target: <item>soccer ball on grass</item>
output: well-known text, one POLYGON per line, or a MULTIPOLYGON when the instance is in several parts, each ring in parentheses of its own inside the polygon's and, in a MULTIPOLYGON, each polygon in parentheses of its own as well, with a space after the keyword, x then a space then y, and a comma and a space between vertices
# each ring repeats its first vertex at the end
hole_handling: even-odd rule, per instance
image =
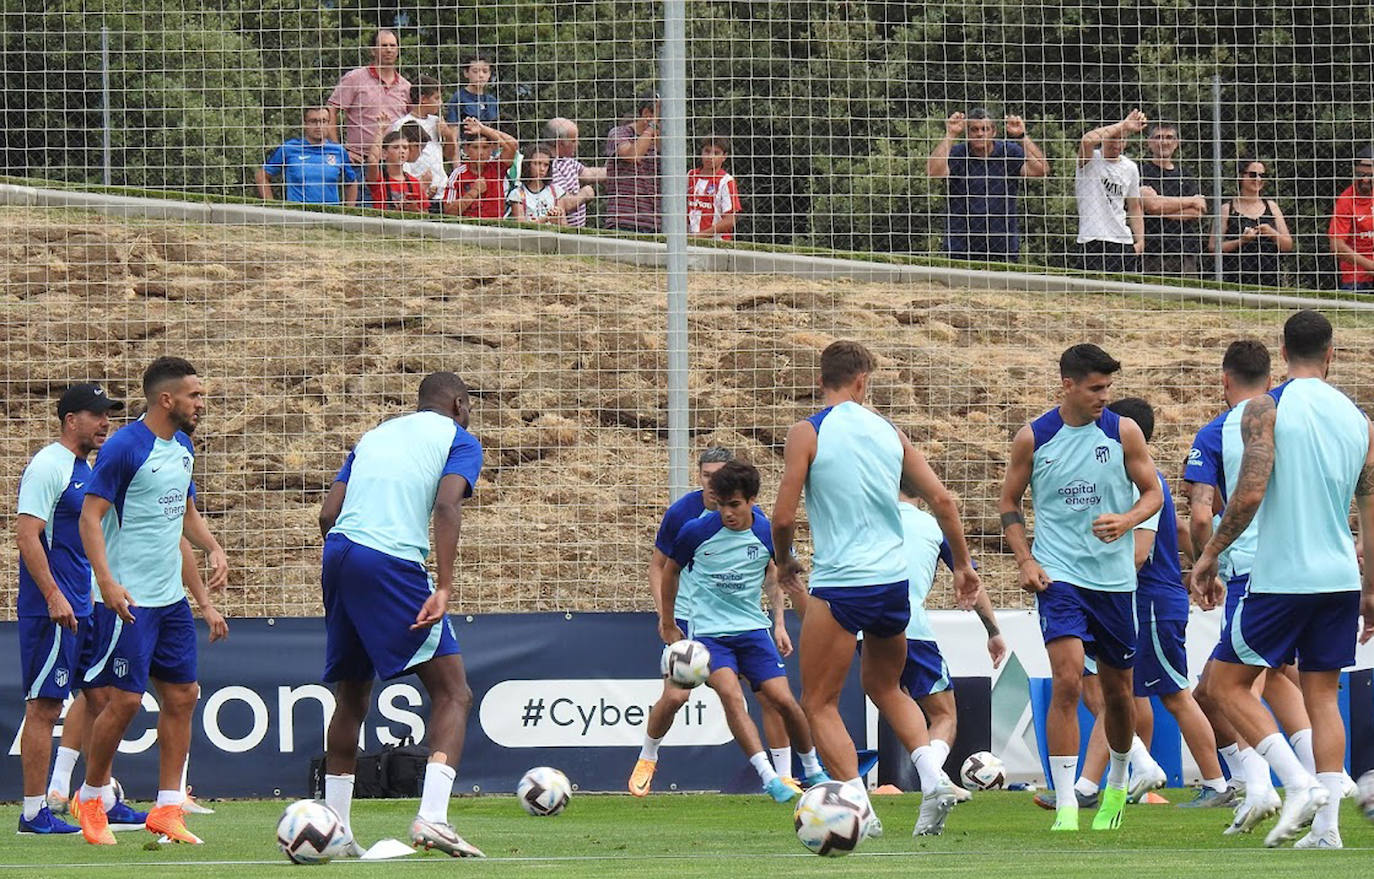
POLYGON ((862 840, 865 825, 871 816, 871 807, 843 782, 830 781, 813 786, 802 795, 794 812, 794 824, 798 838, 810 851, 822 856, 843 856, 854 850, 862 840))
POLYGON ((1004 786, 1006 775, 1004 763, 998 756, 986 751, 982 751, 970 755, 963 764, 960 771, 960 778, 969 786, 978 790, 990 790, 999 789, 1004 786))
POLYGON ((710 655, 708 649, 697 640, 683 639, 665 647, 661 657, 661 673, 682 687, 693 688, 705 682, 710 673, 710 655))
POLYGON ((277 826, 277 841, 280 848, 293 863, 306 865, 327 863, 332 857, 340 856, 350 841, 348 832, 339 816, 332 808, 318 801, 306 799, 294 802, 287 806, 277 826))
POLYGON ((570 782, 564 773, 557 769, 545 766, 531 768, 521 779, 517 788, 517 796, 521 805, 528 814, 540 817, 557 815, 565 809, 570 800, 571 788, 570 782))

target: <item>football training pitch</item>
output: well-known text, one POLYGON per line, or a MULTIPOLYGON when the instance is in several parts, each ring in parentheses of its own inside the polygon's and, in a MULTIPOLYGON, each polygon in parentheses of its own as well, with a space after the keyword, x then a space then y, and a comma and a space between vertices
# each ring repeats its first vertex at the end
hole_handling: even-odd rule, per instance
MULTIPOLYGON (((0 835, 0 876, 21 878, 93 875, 101 879, 283 875, 283 871, 324 870, 350 877, 443 875, 510 876, 536 870, 562 877, 707 877, 721 879, 754 876, 1000 876, 1099 877, 1245 877, 1319 875, 1324 879, 1369 876, 1374 858, 1374 828, 1347 800, 1342 809, 1343 851, 1266 850, 1261 834, 1222 837, 1230 809, 1184 810, 1168 805, 1129 806, 1121 831, 1050 835, 1051 813, 1033 807, 1028 792, 982 793, 953 811, 943 837, 913 839, 910 835, 920 801, 916 795, 873 798, 887 830, 884 838, 866 841, 856 853, 842 858, 820 858, 804 850, 791 829, 792 805, 776 805, 763 796, 661 795, 638 801, 628 796, 576 795, 566 812, 550 819, 525 816, 512 796, 454 800, 449 815, 459 832, 487 853, 487 861, 458 861, 430 852, 385 862, 338 861, 318 867, 293 866, 277 851, 273 832, 284 801, 215 803, 216 815, 188 817, 188 826, 208 841, 204 846, 166 845, 153 852, 143 847, 153 837, 142 831, 121 833, 116 847, 96 848, 76 837, 44 838, 0 835)), ((415 801, 355 801, 352 819, 361 842, 403 836, 414 813, 415 801)), ((1191 797, 1190 791, 1163 791, 1175 803, 1191 797)), ((8 806, 0 815, 13 822, 16 810, 8 806)))

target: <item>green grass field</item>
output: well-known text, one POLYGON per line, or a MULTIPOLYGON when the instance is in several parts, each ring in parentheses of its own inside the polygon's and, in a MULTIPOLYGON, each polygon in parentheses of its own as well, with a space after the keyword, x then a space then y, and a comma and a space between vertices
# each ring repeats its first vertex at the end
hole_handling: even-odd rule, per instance
MULTIPOLYGON (((1180 810, 1168 805, 1130 806, 1122 831, 1049 835, 1050 814, 1032 806, 1028 792, 984 793, 953 811, 944 836, 914 840, 910 835, 920 800, 915 796, 874 798, 887 830, 884 839, 866 841, 857 853, 839 859, 819 858, 804 850, 791 831, 791 809, 758 796, 661 795, 638 801, 628 796, 576 796, 565 814, 544 820, 525 816, 511 796, 455 800, 449 814, 461 834, 488 853, 485 861, 457 861, 433 853, 373 864, 344 860, 313 868, 291 866, 275 848, 274 826, 284 804, 280 801, 216 803, 217 815, 189 817, 188 825, 208 841, 203 847, 167 845, 154 852, 143 848, 152 836, 142 831, 121 833, 118 847, 95 848, 76 837, 41 838, 0 835, 0 876, 120 879, 177 876, 281 876, 284 871, 327 870, 353 877, 401 877, 457 871, 474 876, 509 876, 535 870, 562 877, 666 876, 729 879, 742 875, 851 876, 918 874, 925 876, 1050 876, 1060 879, 1125 875, 1185 877, 1321 875, 1321 879, 1370 876, 1374 859, 1374 825, 1362 819, 1348 800, 1342 809, 1344 852, 1264 850, 1261 836, 1221 837, 1230 810, 1180 810)), ((413 801, 358 801, 354 807, 355 830, 363 843, 404 835, 416 807, 413 801)), ((0 809, 0 819, 13 826, 18 807, 0 809)), ((1165 791, 1170 800, 1183 801, 1191 792, 1165 791)))

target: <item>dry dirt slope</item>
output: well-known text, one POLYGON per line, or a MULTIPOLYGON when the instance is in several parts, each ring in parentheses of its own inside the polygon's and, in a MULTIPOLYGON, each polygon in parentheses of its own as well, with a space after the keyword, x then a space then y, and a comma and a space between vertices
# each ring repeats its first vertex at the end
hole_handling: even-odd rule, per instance
MULTIPOLYGON (((610 263, 486 252, 441 244, 282 228, 228 228, 114 220, 68 210, 0 210, 0 401, 6 417, 0 435, 0 489, 11 499, 25 461, 54 431, 54 396, 72 379, 98 378, 132 398, 141 369, 155 355, 181 352, 211 380, 210 409, 197 437, 200 502, 232 555, 235 587, 226 604, 238 614, 317 613, 317 501, 351 443, 377 420, 408 410, 420 375, 454 368, 475 387, 473 427, 487 449, 487 468, 465 517, 456 611, 644 608, 643 569, 658 514, 667 500, 663 276, 610 263)), ((995 502, 1006 445, 1014 428, 1052 404, 1058 351, 1078 340, 1098 341, 1126 362, 1119 391, 1145 395, 1159 410, 1155 455, 1168 476, 1177 476, 1191 433, 1219 409, 1216 369, 1225 341, 1244 333, 1275 344, 1284 313, 1152 302, 1122 296, 1052 296, 770 277, 701 274, 692 278, 691 381, 695 443, 721 442, 741 450, 765 470, 764 506, 771 504, 786 427, 815 408, 812 390, 819 350, 836 337, 860 338, 881 355, 875 402, 911 433, 964 502, 965 516, 999 604, 1019 604, 998 536, 995 502)), ((1335 381, 1363 404, 1374 395, 1370 321, 1342 314, 1335 381)), ((0 617, 12 616, 15 555, 9 540, 0 543, 0 617)))

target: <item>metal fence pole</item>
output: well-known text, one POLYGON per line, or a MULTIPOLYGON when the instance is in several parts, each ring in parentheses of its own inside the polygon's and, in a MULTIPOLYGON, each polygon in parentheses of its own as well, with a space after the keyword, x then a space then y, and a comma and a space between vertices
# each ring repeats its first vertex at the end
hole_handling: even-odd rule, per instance
POLYGON ((674 500, 690 489, 689 456, 688 339, 686 153, 685 0, 667 0, 664 5, 664 37, 661 67, 661 110, 662 138, 660 142, 662 186, 662 226, 667 242, 667 331, 669 472, 671 493, 674 500))
POLYGON ((103 153, 103 185, 112 186, 112 123, 110 87, 109 27, 101 27, 101 58, 103 153))
POLYGON ((1217 244, 1214 254, 1214 276, 1217 281, 1223 280, 1223 256, 1220 244, 1225 230, 1221 228, 1222 182, 1222 118, 1221 114, 1222 82, 1220 75, 1214 75, 1212 82, 1213 124, 1213 205, 1216 212, 1214 221, 1215 237, 1217 244))

